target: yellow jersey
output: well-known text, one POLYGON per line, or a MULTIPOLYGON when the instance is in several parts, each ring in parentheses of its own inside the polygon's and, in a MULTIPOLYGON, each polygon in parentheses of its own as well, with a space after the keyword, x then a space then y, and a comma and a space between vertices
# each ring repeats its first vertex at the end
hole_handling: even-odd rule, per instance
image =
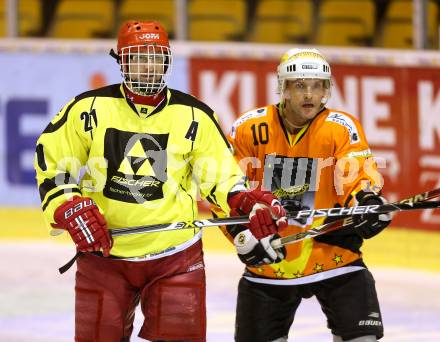
MULTIPOLYGON (((55 117, 37 140, 35 164, 38 185, 44 216, 49 226, 53 221, 53 213, 59 205, 76 194, 93 198, 107 221, 109 229, 122 227, 170 223, 177 221, 191 221, 197 219, 197 200, 198 194, 228 212, 227 196, 231 189, 244 189, 244 175, 231 154, 229 143, 219 127, 216 114, 204 103, 189 95, 173 89, 166 89, 166 98, 156 107, 135 104, 128 100, 120 83, 83 93, 70 101, 55 117)), ((111 255, 123 258, 164 255, 175 252, 178 246, 182 248, 200 238, 199 228, 120 236, 115 237, 111 255)), ((54 236, 60 230, 52 230, 54 236)))

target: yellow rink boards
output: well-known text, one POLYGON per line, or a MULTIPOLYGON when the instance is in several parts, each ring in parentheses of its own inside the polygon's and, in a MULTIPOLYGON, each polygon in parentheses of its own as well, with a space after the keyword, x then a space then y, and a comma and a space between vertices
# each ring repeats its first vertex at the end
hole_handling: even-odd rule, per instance
MULTIPOLYGON (((365 242, 363 247, 364 257, 369 266, 388 266, 436 272, 440 272, 440 232, 431 232, 406 229, 392 228, 386 230, 376 237, 365 242)), ((0 213, 0 240, 34 240, 51 239, 64 243, 71 241, 67 234, 57 237, 50 237, 44 225, 40 209, 27 209, 1 208, 0 213)), ((234 249, 220 231, 216 228, 208 228, 204 230, 203 239, 206 251, 227 252, 234 253, 234 249)))

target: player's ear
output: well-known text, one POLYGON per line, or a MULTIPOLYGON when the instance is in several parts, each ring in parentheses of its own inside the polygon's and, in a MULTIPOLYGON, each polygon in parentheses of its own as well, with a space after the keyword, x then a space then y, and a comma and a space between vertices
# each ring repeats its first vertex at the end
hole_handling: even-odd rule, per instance
POLYGON ((287 88, 289 87, 285 87, 285 90, 284 88, 282 96, 284 100, 290 100, 291 98, 291 94, 289 90, 287 88))

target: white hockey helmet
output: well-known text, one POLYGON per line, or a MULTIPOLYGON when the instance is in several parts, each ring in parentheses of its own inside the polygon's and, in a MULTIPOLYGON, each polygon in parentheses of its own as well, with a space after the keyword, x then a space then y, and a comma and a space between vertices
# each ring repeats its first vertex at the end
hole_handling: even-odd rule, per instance
POLYGON ((319 79, 328 80, 328 87, 330 90, 331 82, 331 70, 329 64, 321 53, 316 49, 303 49, 295 48, 289 50, 283 54, 277 69, 278 85, 277 93, 282 94, 285 86, 285 81, 291 79, 319 79))

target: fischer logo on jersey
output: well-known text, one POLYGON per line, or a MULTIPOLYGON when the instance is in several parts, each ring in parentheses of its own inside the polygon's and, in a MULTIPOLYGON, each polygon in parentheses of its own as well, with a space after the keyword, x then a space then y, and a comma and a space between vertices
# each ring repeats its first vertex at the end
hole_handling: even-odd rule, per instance
POLYGON ((360 137, 357 129, 356 126, 351 118, 346 115, 339 113, 331 112, 328 116, 326 120, 327 121, 335 122, 336 123, 343 126, 348 130, 350 138, 350 143, 353 144, 359 142, 360 142, 360 137))
POLYGON ((154 39, 158 40, 160 39, 160 35, 157 33, 145 33, 143 34, 138 36, 138 37, 140 40, 145 39, 154 39))
POLYGON ((146 201, 151 201, 163 198, 163 185, 168 180, 167 171, 167 154, 168 134, 156 134, 125 132, 114 128, 108 128, 105 134, 104 156, 108 162, 106 181, 104 189, 104 195, 109 198, 124 202, 133 203, 142 203, 146 201))
POLYGON ((159 187, 161 184, 161 182, 156 180, 132 179, 128 179, 124 177, 116 176, 112 176, 111 180, 119 184, 134 186, 149 187, 159 187))

